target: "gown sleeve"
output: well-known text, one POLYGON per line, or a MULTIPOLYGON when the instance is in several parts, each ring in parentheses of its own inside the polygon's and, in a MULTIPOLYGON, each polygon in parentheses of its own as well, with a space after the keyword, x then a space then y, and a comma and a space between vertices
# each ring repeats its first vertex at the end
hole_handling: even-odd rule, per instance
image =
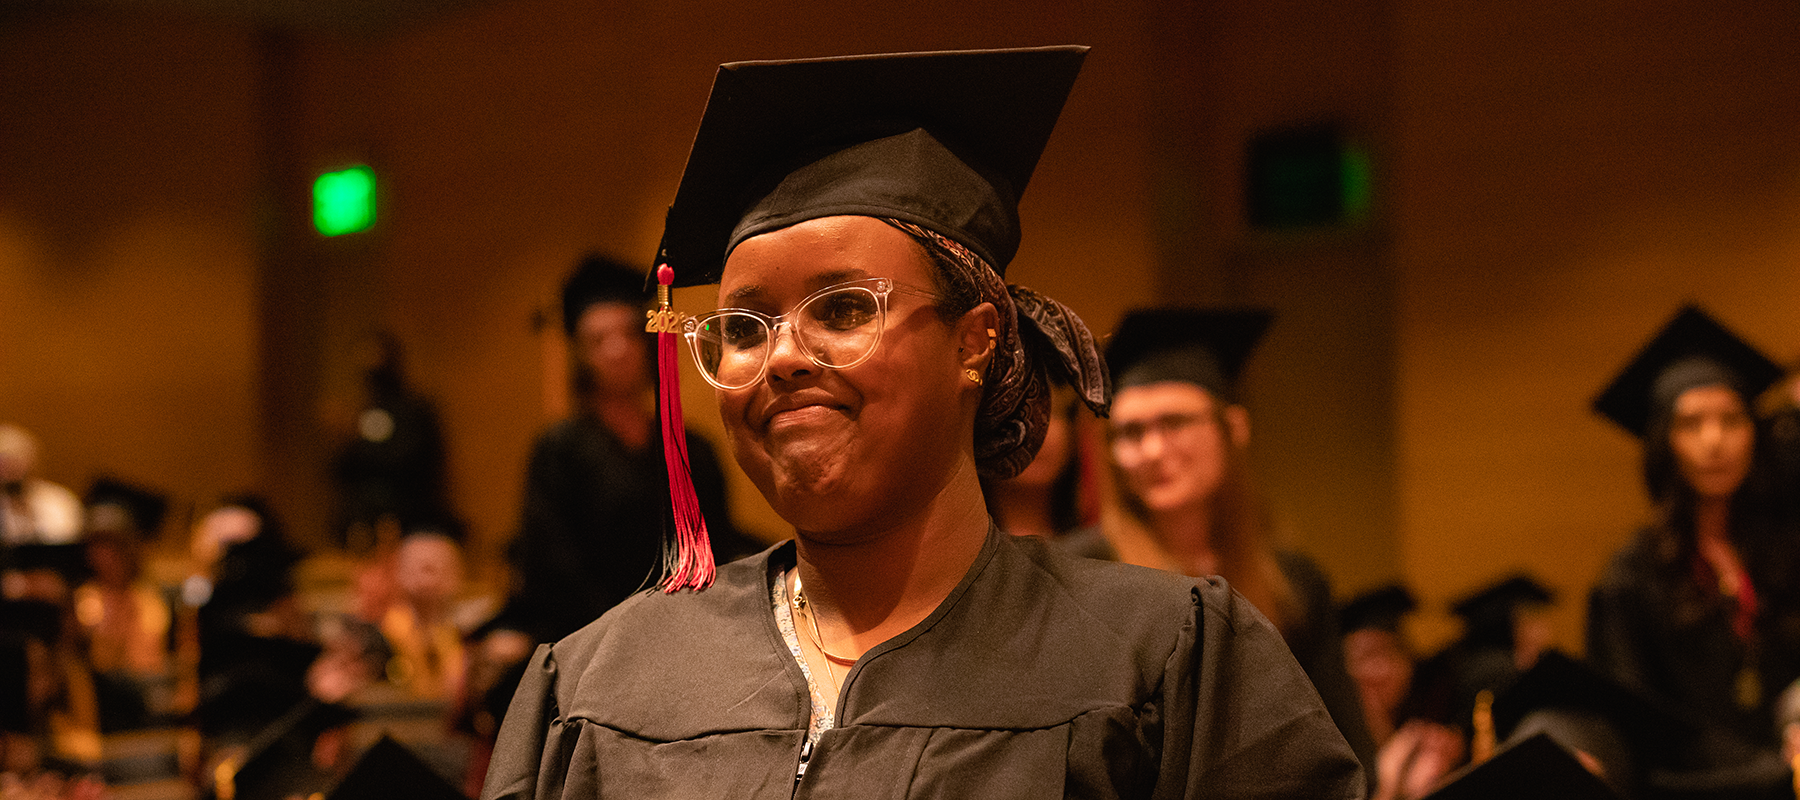
POLYGON ((1154 796, 1160 800, 1180 798, 1363 798, 1367 786, 1361 765, 1330 717, 1318 694, 1273 626, 1243 598, 1234 594, 1220 579, 1204 579, 1195 590, 1197 618, 1191 646, 1184 642, 1171 657, 1165 677, 1165 712, 1161 780, 1154 796))
POLYGON ((568 772, 574 732, 565 732, 555 695, 557 669, 550 644, 539 645, 528 665, 506 714, 497 738, 481 795, 481 800, 521 800, 560 797, 562 783, 568 772))

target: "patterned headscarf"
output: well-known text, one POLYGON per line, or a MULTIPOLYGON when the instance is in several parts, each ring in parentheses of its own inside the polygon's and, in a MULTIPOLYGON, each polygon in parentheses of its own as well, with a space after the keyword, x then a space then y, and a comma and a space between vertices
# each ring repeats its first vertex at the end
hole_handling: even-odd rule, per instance
POLYGON ((959 288, 974 291, 968 307, 991 301, 998 312, 995 351, 983 379, 984 392, 975 423, 975 454, 979 473, 985 478, 1003 480, 1017 475, 1033 460, 1045 436, 1051 409, 1050 372, 1052 364, 1094 414, 1105 417, 1110 399, 1110 380, 1091 332, 1073 311, 1060 303, 1029 288, 1006 283, 999 273, 964 245, 910 222, 882 219, 920 243, 933 258, 953 296, 959 288))

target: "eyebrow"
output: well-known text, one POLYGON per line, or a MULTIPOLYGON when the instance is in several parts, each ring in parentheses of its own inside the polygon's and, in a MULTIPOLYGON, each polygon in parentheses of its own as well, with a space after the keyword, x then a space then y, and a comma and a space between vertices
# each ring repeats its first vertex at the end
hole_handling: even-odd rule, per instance
MULTIPOLYGON (((844 268, 821 273, 809 279, 807 290, 809 294, 827 286, 872 277, 864 269, 844 268)), ((724 299, 733 303, 762 294, 767 288, 765 284, 748 284, 732 291, 725 295, 724 299)))

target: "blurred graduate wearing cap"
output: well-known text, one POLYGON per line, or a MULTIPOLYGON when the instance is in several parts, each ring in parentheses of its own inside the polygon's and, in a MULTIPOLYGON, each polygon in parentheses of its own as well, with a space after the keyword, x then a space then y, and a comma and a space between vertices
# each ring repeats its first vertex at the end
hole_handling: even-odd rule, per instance
MULTIPOLYGON (((584 255, 565 282, 561 296, 563 330, 569 343, 575 412, 541 434, 533 446, 526 477, 519 532, 509 547, 518 578, 502 624, 523 627, 539 642, 553 641, 588 623, 632 593, 654 581, 661 562, 664 529, 671 525, 665 464, 656 434, 654 339, 644 332, 645 311, 650 300, 641 271, 599 254, 584 255)), ((690 432, 688 442, 697 497, 716 532, 715 548, 725 560, 754 551, 736 536, 729 517, 722 469, 705 439, 690 432)))
POLYGON ((1416 674, 1412 704, 1420 716, 1470 732, 1477 698, 1482 692, 1497 693, 1530 667, 1553 639, 1546 612, 1555 599, 1553 593, 1530 575, 1514 574, 1488 583, 1451 602, 1451 610, 1464 626, 1458 638, 1421 662, 1416 674))
MULTIPOLYGON (((1041 537, 1005 535, 988 518, 979 481, 1012 477, 1033 460, 1051 414, 1049 370, 1056 369, 1097 414, 1107 406, 1106 374, 1093 338, 1068 308, 1001 277, 1019 244, 1018 202, 1087 50, 1061 47, 728 64, 721 68, 665 230, 663 284, 719 283, 718 309, 681 323, 701 374, 714 388, 735 460, 794 531, 793 539, 712 572, 698 535, 679 548, 662 591, 637 594, 587 628, 537 652, 506 717, 485 784, 484 797, 983 798, 1355 797, 1365 788, 1359 765, 1275 629, 1221 581, 1069 556, 1041 537)), ((660 339, 666 382, 675 339, 660 339)))
POLYGON ((1345 659, 1350 677, 1357 687, 1370 733, 1378 746, 1391 736, 1406 715, 1405 703, 1411 690, 1416 656, 1402 629, 1403 618, 1417 608, 1417 602, 1410 590, 1400 584, 1389 584, 1352 597, 1339 610, 1339 625, 1344 637, 1345 659))
POLYGON ((1107 344, 1106 357, 1114 378, 1115 396, 1108 427, 1112 490, 1101 533, 1117 559, 1192 576, 1221 575, 1275 624, 1322 696, 1335 722, 1366 765, 1372 765, 1376 747, 1365 723, 1359 693, 1347 673, 1329 581, 1317 564, 1299 552, 1278 547, 1249 478, 1250 413, 1239 397, 1239 379, 1246 361, 1273 321, 1273 312, 1254 308, 1152 308, 1129 312, 1107 344))
POLYGON ((1754 796, 1768 788, 1756 765, 1771 759, 1779 744, 1772 709, 1777 694, 1800 674, 1800 603, 1791 524, 1775 512, 1753 415, 1754 399, 1781 375, 1773 362, 1701 309, 1689 305, 1667 322, 1593 402, 1595 410, 1641 442, 1644 478, 1656 515, 1611 561, 1590 594, 1586 653, 1596 666, 1625 685, 1669 707, 1701 732, 1660 775, 1648 776, 1646 791, 1666 790, 1673 796, 1754 796))

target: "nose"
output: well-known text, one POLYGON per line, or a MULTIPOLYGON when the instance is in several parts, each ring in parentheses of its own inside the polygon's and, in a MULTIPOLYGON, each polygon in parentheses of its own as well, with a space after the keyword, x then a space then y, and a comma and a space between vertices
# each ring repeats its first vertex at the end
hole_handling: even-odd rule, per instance
POLYGON ((800 346, 797 333, 791 323, 784 321, 779 323, 771 334, 770 350, 766 367, 767 374, 773 379, 786 381, 813 374, 816 367, 800 346))
POLYGON ((1722 421, 1715 418, 1709 417, 1703 421, 1700 430, 1700 440, 1703 447, 1709 453, 1715 451, 1722 445, 1724 438, 1724 425, 1722 421))

